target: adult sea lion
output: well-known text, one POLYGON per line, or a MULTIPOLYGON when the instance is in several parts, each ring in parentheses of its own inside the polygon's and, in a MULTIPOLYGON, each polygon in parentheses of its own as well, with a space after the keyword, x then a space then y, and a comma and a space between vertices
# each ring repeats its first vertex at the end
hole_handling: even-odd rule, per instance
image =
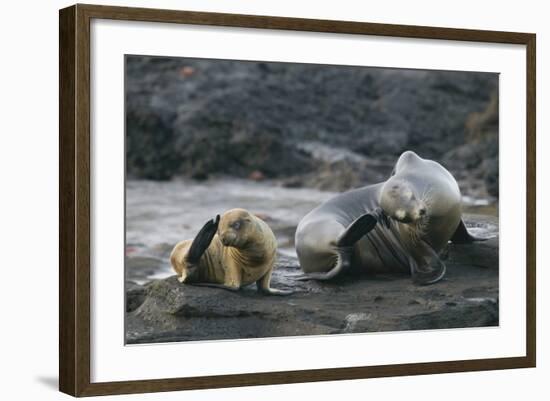
POLYGON ((439 281, 445 275, 445 264, 438 258, 438 252, 451 240, 455 242, 470 242, 475 240, 468 232, 461 218, 461 194, 455 179, 445 168, 435 161, 423 159, 411 151, 406 151, 399 158, 389 179, 384 182, 345 192, 327 201, 311 211, 299 223, 295 237, 296 250, 301 267, 306 274, 303 278, 325 280, 330 279, 350 269, 377 272, 401 271, 410 272, 414 280, 422 285, 439 281))
POLYGON ((175 245, 170 257, 171 265, 177 274, 180 282, 236 290, 244 286, 255 282, 259 291, 267 294, 278 295, 287 295, 292 292, 270 288, 270 280, 276 259, 277 241, 272 231, 264 221, 243 209, 232 209, 206 223, 193 240, 185 240, 175 245))

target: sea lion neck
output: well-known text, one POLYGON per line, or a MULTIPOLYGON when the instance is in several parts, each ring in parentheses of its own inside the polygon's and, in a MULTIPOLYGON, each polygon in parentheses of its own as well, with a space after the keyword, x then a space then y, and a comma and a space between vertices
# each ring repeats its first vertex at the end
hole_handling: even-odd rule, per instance
POLYGON ((231 256, 234 260, 238 261, 241 265, 246 266, 254 266, 261 265, 267 260, 268 256, 262 246, 258 246, 258 244, 250 243, 245 246, 237 248, 233 247, 226 247, 227 251, 231 256))

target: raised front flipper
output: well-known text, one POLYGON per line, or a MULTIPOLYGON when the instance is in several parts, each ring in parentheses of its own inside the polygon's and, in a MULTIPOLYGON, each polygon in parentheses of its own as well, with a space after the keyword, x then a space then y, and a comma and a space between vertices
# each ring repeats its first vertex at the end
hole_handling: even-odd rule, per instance
POLYGON ((194 239, 188 251, 186 258, 187 262, 193 265, 198 263, 201 257, 204 253, 212 241, 213 238, 216 233, 220 219, 218 214, 215 219, 208 221, 201 229, 194 239))
POLYGON ((462 244, 471 243, 477 241, 484 241, 485 239, 472 236, 468 231, 463 221, 461 220, 458 226, 450 240, 452 242, 458 244, 462 244))
POLYGON ((361 216, 351 223, 341 235, 338 240, 337 243, 339 247, 347 247, 352 246, 375 227, 377 220, 372 214, 366 214, 361 216))
POLYGON ((353 250, 353 245, 374 228, 377 222, 377 218, 372 214, 369 213, 361 216, 349 225, 337 240, 337 257, 336 262, 333 268, 327 272, 310 273, 296 278, 299 280, 308 280, 312 279, 317 280, 329 280, 339 275, 348 270, 351 264, 351 257, 353 250))

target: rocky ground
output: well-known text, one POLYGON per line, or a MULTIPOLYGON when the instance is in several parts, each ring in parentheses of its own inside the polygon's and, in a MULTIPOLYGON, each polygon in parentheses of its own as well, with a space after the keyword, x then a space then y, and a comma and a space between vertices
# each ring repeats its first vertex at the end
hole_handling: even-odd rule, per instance
POLYGON ((281 256, 273 275, 272 287, 293 290, 295 294, 284 297, 259 295, 252 285, 237 292, 180 284, 174 276, 140 285, 128 281, 126 287, 126 341, 131 344, 141 343, 309 335, 494 326, 499 324, 498 279, 498 224, 495 218, 468 215, 465 222, 472 232, 489 239, 464 246, 451 244, 441 255, 447 266, 447 274, 442 281, 430 286, 416 286, 408 276, 385 275, 344 277, 334 282, 300 281, 294 279, 301 273, 296 258, 281 256))
POLYGON ((468 216, 467 224, 474 234, 494 238, 470 245, 449 245, 443 256, 449 269, 444 281, 425 287, 416 286, 408 276, 367 276, 345 277, 334 282, 296 281, 300 271, 293 247, 294 230, 300 219, 312 208, 341 191, 386 180, 400 153, 410 149, 445 166, 458 181, 468 212, 498 217, 498 73, 433 71, 136 56, 126 56, 126 296, 127 343, 227 339, 297 335, 429 329, 498 325, 498 229, 496 217, 468 216), (206 220, 233 207, 243 207, 265 219, 275 232, 279 245, 279 261, 273 276, 273 286, 295 291, 289 297, 268 297, 257 294, 253 287, 234 292, 179 284, 169 268, 168 255, 176 242, 193 237, 206 220))

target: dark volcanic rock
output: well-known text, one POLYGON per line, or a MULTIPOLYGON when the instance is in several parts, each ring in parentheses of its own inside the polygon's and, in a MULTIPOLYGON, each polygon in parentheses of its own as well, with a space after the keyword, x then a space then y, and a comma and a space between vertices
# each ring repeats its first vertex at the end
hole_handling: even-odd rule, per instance
POLYGON ((471 113, 468 117, 465 124, 466 132, 466 142, 458 147, 448 150, 440 159, 454 174, 459 182, 470 182, 478 180, 484 184, 482 196, 488 195, 499 198, 499 174, 498 121, 499 121, 497 92, 493 92, 489 101, 483 110, 471 113))
MULTIPOLYGON (((176 175, 185 175, 202 180, 215 173, 247 178, 254 171, 268 178, 334 173, 333 181, 345 176, 350 185, 368 183, 380 170, 374 169, 369 177, 370 166, 346 163, 328 164, 303 151, 302 143, 317 142, 330 147, 342 148, 379 161, 393 161, 404 150, 414 150, 423 157, 446 161, 454 174, 468 173, 467 164, 476 167, 481 180, 486 179, 490 186, 487 192, 494 194, 495 171, 492 164, 479 163, 479 159, 493 160, 498 151, 498 75, 489 73, 383 69, 346 66, 324 66, 309 64, 276 63, 133 56, 127 56, 126 63, 127 170, 130 176, 154 179, 167 179, 176 175), (463 149, 457 154, 447 154, 456 148, 463 149)), ((324 187, 326 180, 308 179, 293 182, 324 187)))
MULTIPOLYGON (((293 290, 294 294, 286 297, 266 296, 257 293, 254 285, 237 292, 180 284, 175 276, 152 282, 143 287, 133 285, 127 287, 127 300, 133 304, 128 307, 126 333, 127 343, 138 343, 266 337, 363 332, 491 326, 499 324, 498 279, 498 238, 492 238, 485 241, 458 245, 450 244, 442 255, 447 265, 447 274, 443 280, 431 286, 418 286, 406 275, 387 275, 344 277, 331 282, 301 281, 295 279, 301 273, 295 258, 280 257, 272 279, 272 287, 293 290), (146 294, 138 299, 136 294, 146 294)), ((498 228, 496 219, 467 216, 467 224, 472 233, 481 227, 486 236, 496 234, 498 228)))
POLYGON ((145 287, 131 281, 127 281, 125 289, 126 291, 126 312, 131 312, 138 308, 144 302, 147 295, 147 291, 145 287))

